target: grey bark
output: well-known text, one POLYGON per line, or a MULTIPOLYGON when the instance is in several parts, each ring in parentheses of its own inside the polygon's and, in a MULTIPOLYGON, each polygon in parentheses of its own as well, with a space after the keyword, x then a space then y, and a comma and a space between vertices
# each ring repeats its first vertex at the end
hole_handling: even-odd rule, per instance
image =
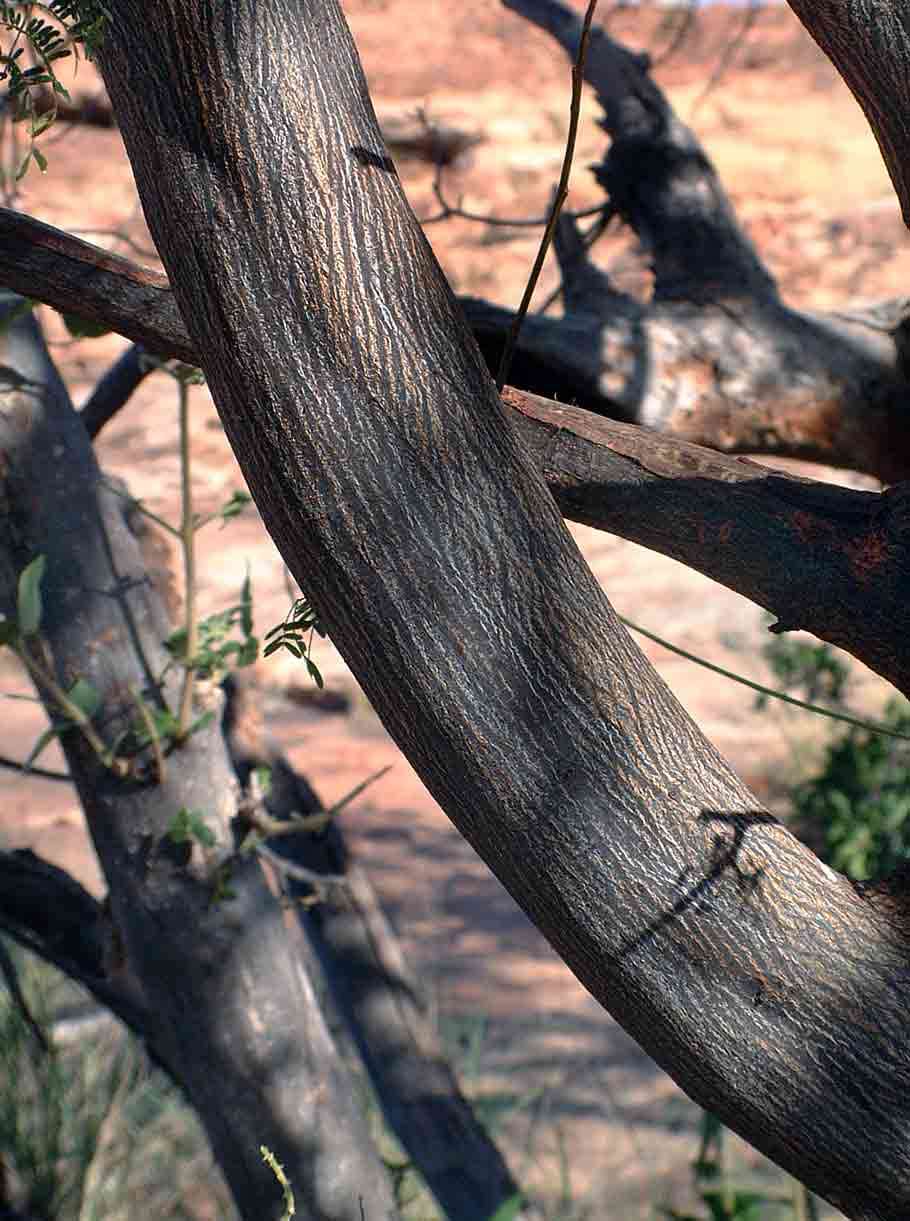
MULTIPOLYGON (((341 827, 335 818, 321 831, 281 835, 272 842, 274 853, 318 878, 332 879, 317 886, 286 876, 282 885, 300 913, 300 921, 318 961, 336 1007, 353 1038, 388 1125, 437 1200, 447 1221, 486 1221, 521 1193, 501 1154, 462 1093, 442 1047, 423 991, 406 963, 400 943, 363 868, 351 856, 341 827)), ((243 780, 260 765, 270 768, 270 783, 264 802, 270 816, 281 819, 316 813, 324 808, 315 792, 293 767, 265 730, 258 694, 251 683, 232 678, 225 710, 225 732, 235 767, 243 780)))
MULTIPOLYGON (((108 884, 119 961, 111 960, 108 971, 129 970, 149 1018, 147 1036, 151 1047, 176 1075, 202 1118, 242 1216, 258 1221, 281 1212, 280 1189, 259 1155, 260 1144, 272 1149, 294 1181, 302 1216, 359 1221, 361 1196, 377 1218, 395 1216, 386 1174, 374 1151, 280 911, 256 860, 234 861, 229 821, 235 813, 236 786, 217 722, 169 753, 162 782, 152 766, 120 779, 102 765, 76 731, 64 732, 61 741, 108 884), (211 853, 172 843, 166 830, 181 808, 200 810, 218 841, 211 853), (233 899, 213 902, 215 871, 230 861, 233 899)), ((14 614, 17 575, 36 554, 46 555, 44 614, 37 650, 66 688, 80 676, 92 683, 103 701, 93 723, 109 743, 133 723, 136 713, 133 691, 154 702, 174 697, 174 680, 161 682, 169 659, 161 643, 170 631, 162 606, 146 577, 136 541, 125 526, 120 499, 101 482, 88 439, 29 314, 0 333, 4 380, 0 409, 0 610, 14 614)), ((46 698, 49 714, 55 716, 53 698, 46 698)))

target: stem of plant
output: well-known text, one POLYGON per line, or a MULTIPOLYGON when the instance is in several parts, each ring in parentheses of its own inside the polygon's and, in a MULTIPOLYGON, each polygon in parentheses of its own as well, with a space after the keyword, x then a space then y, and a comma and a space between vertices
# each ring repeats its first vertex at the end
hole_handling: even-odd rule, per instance
POLYGON ((77 727, 98 759, 118 775, 124 775, 126 770, 125 761, 115 758, 82 709, 70 700, 66 692, 56 681, 50 673, 33 658, 25 647, 16 650, 18 655, 37 683, 45 688, 52 698, 58 712, 77 727))
POLYGON ((181 481, 181 524, 180 533, 184 564, 185 670, 178 719, 178 739, 182 740, 187 736, 191 722, 195 673, 193 665, 197 650, 195 543, 196 522, 193 515, 189 426, 189 382, 181 376, 178 380, 181 481))
POLYGON ((505 386, 521 327, 526 316, 564 203, 567 197, 579 123, 581 99, 584 79, 584 70, 593 19, 598 0, 590 0, 583 23, 578 52, 572 70, 572 92, 568 133, 560 178, 545 230, 518 310, 506 337, 496 379, 497 390, 501 393, 505 386))

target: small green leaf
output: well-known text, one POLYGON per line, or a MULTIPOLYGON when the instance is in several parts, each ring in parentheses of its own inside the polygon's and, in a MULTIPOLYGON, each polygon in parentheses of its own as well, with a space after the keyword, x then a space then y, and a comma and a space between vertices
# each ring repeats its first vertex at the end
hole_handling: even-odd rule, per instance
POLYGON ((52 125, 56 117, 56 110, 52 108, 46 111, 42 114, 36 115, 31 121, 29 125, 29 133, 32 138, 38 137, 52 125))
POLYGON ((78 678, 67 693, 69 700, 79 708, 87 718, 91 718, 97 711, 101 703, 101 696, 95 687, 83 678, 78 678))
POLYGON ((41 586, 46 566, 46 557, 40 554, 20 573, 18 584, 17 612, 19 632, 24 636, 31 636, 37 632, 41 622, 43 611, 41 595, 41 586))
POLYGON ((17 624, 11 619, 0 619, 0 647, 14 644, 18 636, 18 631, 17 624))
POLYGON ((251 637, 253 629, 253 608, 251 578, 248 570, 241 589, 241 626, 245 637, 251 637))
POLYGON ((214 834, 206 824, 201 812, 182 807, 168 825, 167 835, 174 843, 179 844, 194 841, 200 843, 203 847, 210 848, 215 846, 216 838, 214 834))
POLYGON ((272 768, 265 765, 261 765, 254 768, 253 772, 260 791, 263 797, 268 796, 271 788, 272 778, 272 768))
POLYGON ((241 490, 235 490, 228 501, 223 504, 218 512, 223 524, 238 516, 252 500, 249 494, 241 490))

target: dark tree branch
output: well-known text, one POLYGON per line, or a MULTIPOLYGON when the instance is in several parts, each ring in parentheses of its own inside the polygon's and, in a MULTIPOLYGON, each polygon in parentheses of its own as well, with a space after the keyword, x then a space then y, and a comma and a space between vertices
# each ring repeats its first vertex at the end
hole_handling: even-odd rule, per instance
POLYGON ((773 631, 807 630, 852 653, 903 691, 910 694, 910 661, 905 644, 910 628, 910 609, 906 593, 910 580, 910 483, 878 493, 855 491, 787 475, 742 459, 729 459, 709 450, 509 389, 503 399, 515 412, 513 423, 566 517, 617 534, 682 562, 758 603, 777 617, 773 631))
MULTIPOLYGON (((710 161, 693 131, 680 121, 669 102, 649 74, 649 56, 633 53, 612 39, 601 26, 594 28, 584 73, 604 111, 603 125, 613 142, 597 174, 614 207, 633 228, 651 256, 655 279, 654 300, 729 301, 776 296, 774 281, 736 220, 735 211, 710 161)), ((503 5, 550 33, 574 63, 583 29, 582 16, 557 0, 502 0, 503 5)))
POLYGON ((187 346, 187 333, 165 276, 14 211, 0 208, 0 285, 27 298, 44 302, 63 312, 71 313, 102 325, 108 325, 152 353, 195 363, 193 346, 187 346))
MULTIPOLYGON (((726 452, 747 452, 806 459, 864 471, 891 483, 910 475, 910 449, 903 417, 910 386, 910 313, 906 300, 893 303, 887 314, 844 309, 822 315, 788 309, 738 221, 708 156, 648 74, 648 57, 631 53, 599 29, 587 57, 585 74, 602 104, 611 145, 596 173, 614 210, 620 213, 650 254, 655 277, 653 299, 646 306, 612 289, 606 276, 595 268, 569 219, 564 221, 559 257, 566 308, 565 317, 534 317, 523 326, 513 379, 524 388, 726 452)), ((547 30, 573 58, 583 26, 579 15, 557 0, 504 0, 505 5, 547 30)), ((515 312, 468 299, 463 304, 490 368, 494 369, 515 312)))
POLYGON ((80 416, 90 438, 94 440, 101 430, 126 403, 153 367, 142 347, 133 343, 102 377, 81 409, 80 416))
POLYGON ((910 1210, 910 1056, 907 904, 902 881, 880 891, 855 887, 825 866, 765 813, 709 745, 629 639, 565 529, 557 508, 510 427, 476 347, 385 156, 360 65, 336 0, 273 0, 268 6, 213 6, 198 0, 108 0, 113 16, 101 50, 102 67, 150 224, 233 449, 272 536, 385 725, 442 806, 582 980, 691 1095, 854 1219, 904 1221, 910 1210))
POLYGON ((161 1063, 161 1047, 155 1042, 154 1027, 133 981, 124 976, 115 979, 110 972, 112 952, 113 927, 101 904, 67 873, 25 849, 0 853, 0 930, 78 982, 147 1044, 151 1057, 161 1063))
MULTIPOLYGON (((529 454, 542 472, 565 515, 668 554, 756 601, 778 617, 782 631, 802 627, 850 652, 904 691, 910 691, 910 662, 903 644, 910 628, 905 591, 907 578, 903 544, 907 509, 903 487, 896 487, 885 495, 850 491, 774 472, 641 428, 618 424, 588 412, 507 388, 503 400, 529 454)), ((134 330, 141 302, 130 295, 135 276, 125 279, 120 267, 103 272, 110 303, 98 319, 127 335, 134 330)), ((200 362, 182 323, 174 322, 172 331, 149 332, 150 347, 162 356, 200 362)), ((52 262, 40 291, 49 303, 56 303, 52 262)), ((175 320, 179 317, 173 304, 166 309, 161 297, 162 313, 175 320)), ((524 324, 530 333, 541 320, 532 314, 524 324)), ((871 313, 867 326, 891 325, 871 313)), ((74 240, 54 231, 56 244, 74 240)), ((715 320, 721 327, 729 317, 720 312, 715 320)))

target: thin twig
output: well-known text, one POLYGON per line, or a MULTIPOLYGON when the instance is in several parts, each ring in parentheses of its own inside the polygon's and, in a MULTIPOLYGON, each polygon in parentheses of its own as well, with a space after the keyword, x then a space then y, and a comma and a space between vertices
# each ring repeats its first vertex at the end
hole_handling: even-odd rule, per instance
POLYGON ((572 92, 569 127, 561 174, 547 224, 537 254, 519 309, 510 327, 503 350, 496 380, 497 390, 501 393, 505 385, 521 326, 528 311, 556 226, 560 212, 567 196, 579 122, 585 63, 593 18, 598 0, 589 0, 582 28, 577 56, 572 69, 572 92))
POLYGON ((0 767, 20 772, 26 775, 48 780, 67 783, 72 783, 72 777, 65 773, 32 766, 26 768, 24 763, 4 756, 0 756, 0 767))
POLYGON ((181 739, 187 736, 191 722, 197 646, 198 642, 196 607, 195 539, 196 525, 193 512, 189 426, 189 384, 186 378, 178 377, 179 397, 181 484, 181 541, 183 553, 185 586, 184 590, 185 638, 184 678, 178 717, 178 735, 181 739))
POLYGON ((709 661, 674 644, 620 614, 618 618, 626 627, 642 635, 672 652, 719 675, 751 689, 764 696, 773 698, 810 712, 874 733, 904 741, 910 741, 910 734, 895 730, 883 724, 808 702, 752 680, 709 661))

